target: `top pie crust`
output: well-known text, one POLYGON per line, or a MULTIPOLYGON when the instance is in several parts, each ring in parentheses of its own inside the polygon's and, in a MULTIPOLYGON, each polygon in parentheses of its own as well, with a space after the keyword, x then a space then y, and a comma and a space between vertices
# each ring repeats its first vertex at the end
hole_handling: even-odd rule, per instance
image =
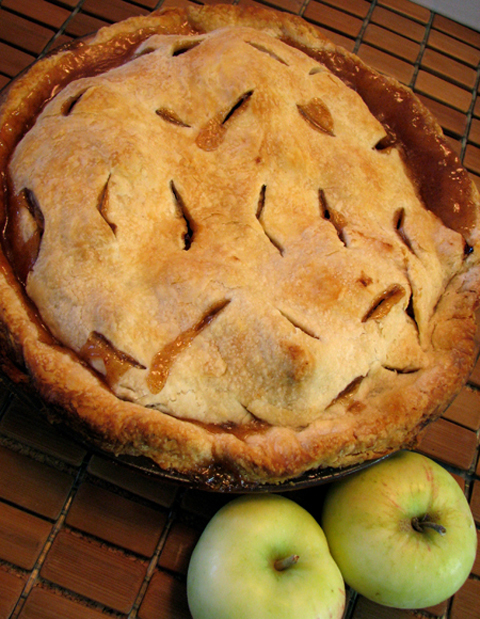
POLYGON ((465 381, 475 356, 475 311, 478 300, 478 194, 431 115, 407 88, 365 66, 357 57, 333 45, 302 19, 264 9, 217 6, 169 10, 115 24, 38 62, 8 89, 1 108, 0 163, 4 180, 2 199, 4 226, 0 297, 4 368, 10 376, 28 383, 63 417, 98 444, 117 453, 146 454, 163 468, 206 478, 216 469, 249 483, 283 481, 315 467, 342 467, 414 445, 421 429, 440 414, 465 381))

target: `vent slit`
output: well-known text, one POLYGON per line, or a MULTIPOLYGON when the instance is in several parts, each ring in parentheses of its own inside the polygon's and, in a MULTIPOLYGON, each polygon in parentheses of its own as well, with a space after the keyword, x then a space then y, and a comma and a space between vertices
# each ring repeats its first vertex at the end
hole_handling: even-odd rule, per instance
POLYGON ((28 210, 34 219, 38 228, 40 236, 43 234, 44 228, 44 217, 38 202, 35 195, 33 191, 27 188, 23 189, 23 193, 25 200, 25 204, 28 210))
POLYGON ((236 102, 229 111, 224 118, 222 122, 223 125, 237 112, 246 104, 247 104, 250 98, 253 94, 253 89, 243 94, 236 102))
POLYGON ((412 321, 418 333, 420 332, 418 324, 415 313, 413 297, 412 293, 409 300, 409 302, 405 311, 407 315, 412 321))
POLYGON ((358 376, 349 383, 330 403, 327 408, 328 408, 340 402, 347 402, 351 400, 358 389, 360 385, 366 376, 358 376))
POLYGON ((178 116, 174 111, 167 108, 160 108, 154 111, 156 114, 165 121, 169 123, 177 126, 186 128, 190 128, 190 125, 181 120, 178 116))
POLYGON ((228 306, 231 301, 230 299, 225 299, 218 303, 214 305, 196 325, 195 328, 196 332, 198 333, 211 323, 217 316, 221 312, 228 306))
POLYGON ((375 144, 374 149, 380 152, 388 152, 391 148, 395 146, 396 140, 394 135, 388 132, 384 137, 383 137, 375 144))
POLYGON ((183 238, 184 244, 184 250, 188 251, 190 248, 193 241, 194 233, 194 224, 183 199, 179 193, 173 181, 171 181, 170 186, 172 193, 174 197, 178 216, 184 220, 186 228, 183 238))
POLYGON ((467 257, 472 253, 473 253, 474 249, 464 238, 464 256, 467 257))
POLYGON ((258 43, 250 41, 246 41, 246 43, 258 51, 262 53, 264 53, 268 55, 275 60, 282 64, 286 66, 289 66, 287 62, 277 55, 277 54, 266 47, 258 43))
POLYGON ((347 223, 346 219, 340 213, 329 206, 324 190, 320 188, 319 193, 319 198, 320 214, 322 218, 330 222, 335 229, 338 237, 344 246, 348 246, 345 238, 344 229, 347 223))
POLYGON ((226 299, 211 307, 201 319, 191 327, 182 332, 172 341, 166 344, 160 351, 155 354, 147 376, 147 385, 152 393, 157 394, 163 389, 171 369, 177 357, 185 350, 189 347, 197 336, 218 317, 221 312, 229 305, 231 299, 226 299))
POLYGON ((406 233, 404 228, 405 218, 405 208, 399 208, 394 215, 394 227, 398 236, 406 247, 408 248, 410 252, 414 253, 414 251, 410 239, 406 233))
POLYGON ((260 219, 261 216, 265 205, 266 185, 263 185, 260 191, 257 208, 256 213, 256 219, 260 219))
POLYGON ((195 141, 196 145, 203 150, 209 152, 218 148, 224 140, 227 132, 228 122, 237 114, 246 109, 249 100, 253 93, 253 89, 243 94, 226 113, 222 111, 218 113, 207 121, 200 130, 195 141))
POLYGON ((112 231, 115 236, 117 227, 114 223, 109 220, 108 216, 109 200, 110 202, 109 193, 109 186, 111 175, 109 175, 105 184, 100 194, 98 201, 98 210, 100 214, 112 231))
POLYGON ((362 324, 372 319, 377 320, 384 318, 405 295, 406 292, 402 285, 395 284, 376 297, 368 310, 362 318, 362 324))
POLYGON ((298 321, 294 319, 283 311, 279 310, 280 314, 297 329, 298 329, 313 339, 320 340, 320 338, 310 329, 304 325, 299 323, 298 321))
POLYGON ((298 111, 304 120, 312 126, 316 130, 326 134, 332 137, 335 137, 334 130, 334 121, 331 112, 324 102, 320 98, 316 97, 305 104, 297 104, 298 111))
POLYGON ((128 354, 118 349, 102 334, 93 330, 79 352, 79 356, 94 368, 96 360, 102 360, 105 372, 105 379, 108 385, 113 386, 130 368, 146 369, 144 366, 128 354))
POLYGON ((322 218, 326 219, 330 219, 330 217, 327 200, 326 199, 325 193, 323 189, 319 189, 319 196, 320 214, 322 218))
POLYGON ((409 368, 400 368, 388 366, 383 366, 384 369, 391 372, 395 372, 395 373, 404 375, 417 373, 418 372, 422 370, 422 368, 415 368, 417 367, 409 368))
POLYGON ((9 252, 12 251, 15 258, 15 272, 21 282, 25 284, 29 274, 35 266, 39 254, 45 226, 43 214, 34 192, 28 188, 24 188, 16 194, 10 183, 10 178, 6 178, 5 190, 8 194, 9 214, 5 221, 4 238, 9 252), (22 231, 22 218, 27 212, 30 221, 26 231, 22 231))
POLYGON ((87 90, 84 90, 67 99, 63 104, 61 110, 62 116, 69 116, 73 111, 75 107, 79 102, 87 90))
POLYGON ((201 41, 190 41, 179 45, 172 51, 172 55, 173 57, 177 57, 187 52, 192 50, 199 45, 200 45, 201 41))
POLYGON ((257 207, 256 213, 256 217, 260 224, 266 237, 267 237, 269 241, 282 256, 284 252, 284 249, 279 242, 274 239, 269 233, 265 227, 264 223, 261 220, 264 211, 266 200, 266 185, 263 185, 260 191, 257 207))
POLYGON ((283 256, 284 250, 284 249, 278 241, 276 241, 263 227, 264 232, 266 236, 270 242, 280 254, 281 255, 283 256))

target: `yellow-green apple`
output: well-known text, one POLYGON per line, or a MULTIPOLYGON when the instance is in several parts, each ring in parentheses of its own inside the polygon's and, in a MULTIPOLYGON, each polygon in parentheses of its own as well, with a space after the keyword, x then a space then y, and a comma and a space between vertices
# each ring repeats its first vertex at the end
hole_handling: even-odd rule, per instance
POLYGON ((273 494, 257 494, 238 497, 226 504, 213 516, 194 548, 189 565, 187 577, 187 598, 193 619, 290 619, 295 616, 304 619, 341 619, 345 604, 345 585, 339 569, 331 557, 323 531, 313 516, 296 502, 281 495, 273 494))
POLYGON ((446 469, 430 459, 416 452, 402 451, 373 466, 333 484, 327 489, 321 521, 331 552, 341 571, 347 584, 367 598, 385 606, 401 608, 423 608, 437 604, 452 596, 463 584, 469 575, 476 556, 477 537, 474 520, 468 503, 458 483, 446 469))

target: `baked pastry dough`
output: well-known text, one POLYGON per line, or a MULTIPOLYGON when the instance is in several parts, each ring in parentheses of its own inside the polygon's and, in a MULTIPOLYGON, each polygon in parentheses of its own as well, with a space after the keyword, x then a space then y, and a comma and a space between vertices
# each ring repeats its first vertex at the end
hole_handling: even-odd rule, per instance
POLYGON ((260 8, 192 7, 126 20, 42 59, 10 87, 2 103, 0 155, 4 181, 2 199, 4 225, 0 296, 4 367, 9 376, 29 382, 59 415, 106 450, 151 457, 159 466, 205 480, 218 471, 243 483, 281 482, 316 467, 346 467, 414 444, 421 429, 440 414, 465 380, 474 360, 475 310, 478 299, 478 194, 430 114, 407 88, 365 66, 357 57, 333 45, 302 19, 260 8))

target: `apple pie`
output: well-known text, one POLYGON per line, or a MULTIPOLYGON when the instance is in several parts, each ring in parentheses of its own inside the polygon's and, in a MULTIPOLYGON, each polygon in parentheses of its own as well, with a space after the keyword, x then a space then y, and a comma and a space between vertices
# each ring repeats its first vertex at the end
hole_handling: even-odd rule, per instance
POLYGON ((464 383, 476 357, 476 308, 479 296, 479 195, 434 118, 408 88, 366 66, 358 57, 334 45, 302 18, 257 7, 193 6, 169 9, 114 24, 43 57, 12 83, 3 96, 0 113, 1 214, 0 329, 2 368, 9 378, 40 395, 54 419, 63 421, 93 444, 114 453, 148 457, 163 471, 174 471, 202 481, 218 474, 245 484, 280 483, 312 470, 339 469, 415 445, 423 427, 439 416, 464 383))

